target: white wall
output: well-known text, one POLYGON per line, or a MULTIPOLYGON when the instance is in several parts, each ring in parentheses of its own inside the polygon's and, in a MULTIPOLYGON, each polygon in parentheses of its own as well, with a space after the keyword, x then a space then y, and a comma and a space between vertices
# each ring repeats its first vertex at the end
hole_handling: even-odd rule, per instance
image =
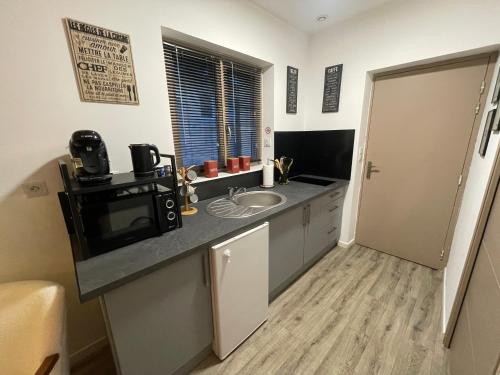
MULTIPOLYGON (((163 152, 173 152, 169 111, 161 39, 161 26, 168 27, 272 63, 272 74, 265 79, 274 81, 274 94, 264 99, 275 107, 265 114, 278 130, 301 130, 303 126, 303 98, 306 90, 299 90, 298 115, 285 115, 285 82, 287 65, 293 65, 305 73, 308 37, 245 1, 104 0, 71 1, 57 0, 38 1, 20 0, 0 0, 0 32, 2 85, 0 92, 0 126, 2 131, 0 146, 0 282, 24 279, 45 279, 57 281, 67 287, 70 351, 74 353, 104 336, 105 332, 98 304, 94 302, 79 304, 68 240, 56 196, 61 187, 56 160, 67 152, 66 148, 70 135, 74 130, 89 128, 97 130, 105 138, 114 170, 127 171, 132 169, 127 144, 141 142, 156 143, 163 152), (130 34, 140 102, 139 106, 87 103, 80 102, 62 20, 65 16, 130 34), (22 182, 45 179, 51 193, 46 197, 27 199, 19 188, 22 182)), ((301 74, 299 85, 304 82, 301 74)))
MULTIPOLYGON (((439 57, 463 55, 474 49, 497 50, 500 42, 500 30, 498 26, 500 10, 500 2, 496 0, 471 1, 467 0, 411 0, 391 3, 314 35, 311 39, 309 50, 310 60, 306 101, 305 129, 356 129, 356 149, 365 142, 367 106, 371 87, 369 73, 402 66, 420 61, 431 61, 439 57), (339 63, 344 64, 339 113, 333 114, 321 114, 321 107, 324 73, 324 67, 339 63)), ((469 245, 472 230, 476 222, 485 182, 491 168, 491 159, 479 160, 475 152, 450 256, 445 288, 446 301, 445 312, 447 320, 450 305, 456 293, 457 278, 462 270, 465 252, 469 245)), ((346 199, 341 237, 341 241, 348 242, 354 238, 361 176, 361 163, 354 158, 352 180, 346 199)), ((498 134, 490 140, 490 158, 498 144, 498 134)))

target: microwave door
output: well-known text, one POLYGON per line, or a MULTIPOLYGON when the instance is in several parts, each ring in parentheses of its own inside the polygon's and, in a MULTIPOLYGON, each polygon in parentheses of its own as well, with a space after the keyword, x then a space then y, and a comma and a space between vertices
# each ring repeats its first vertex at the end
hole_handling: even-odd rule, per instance
POLYGON ((144 195, 134 195, 130 197, 123 197, 114 200, 97 202, 86 206, 82 209, 82 217, 84 225, 84 232, 89 243, 90 252, 94 255, 109 251, 157 234, 156 218, 155 207, 149 193, 144 195))

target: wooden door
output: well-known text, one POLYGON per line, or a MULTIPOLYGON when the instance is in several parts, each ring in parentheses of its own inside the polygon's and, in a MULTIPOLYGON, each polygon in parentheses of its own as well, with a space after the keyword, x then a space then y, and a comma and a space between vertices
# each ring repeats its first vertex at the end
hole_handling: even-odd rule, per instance
POLYGON ((498 375, 496 370, 500 356, 500 219, 500 194, 497 184, 497 191, 478 253, 460 312, 451 344, 449 353, 450 375, 498 375))
POLYGON ((434 268, 443 268, 453 232, 456 212, 458 212, 460 192, 459 181, 464 181, 477 131, 475 123, 479 118, 475 110, 481 99, 481 93, 491 56, 482 57, 383 76, 375 80, 370 118, 366 158, 356 237, 359 244, 434 268))

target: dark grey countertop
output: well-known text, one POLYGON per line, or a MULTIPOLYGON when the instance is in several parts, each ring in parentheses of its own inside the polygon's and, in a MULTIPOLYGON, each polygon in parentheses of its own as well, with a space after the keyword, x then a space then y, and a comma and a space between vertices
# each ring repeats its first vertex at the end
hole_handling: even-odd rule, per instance
MULTIPOLYGON (((272 190, 284 194, 287 198, 287 202, 277 207, 247 218, 228 219, 211 216, 206 212, 206 208, 209 203, 219 197, 198 202, 194 206, 198 208, 198 214, 191 216, 183 216, 183 227, 160 236, 147 239, 90 259, 76 262, 75 267, 77 280, 80 292, 80 298, 82 302, 95 298, 130 281, 134 280, 189 254, 193 251, 217 242, 226 237, 234 235, 249 227, 269 219, 285 211, 331 191, 346 187, 349 181, 337 180, 330 186, 321 186, 291 181, 288 185, 277 185, 272 190)), ((258 188, 252 188, 251 190, 265 190, 258 188)))

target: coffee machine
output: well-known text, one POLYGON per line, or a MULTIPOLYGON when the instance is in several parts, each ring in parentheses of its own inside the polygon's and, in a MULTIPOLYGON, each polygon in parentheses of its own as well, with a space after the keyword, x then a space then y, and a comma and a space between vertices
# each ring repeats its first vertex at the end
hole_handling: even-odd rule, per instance
POLYGON ((82 184, 93 184, 109 182, 112 178, 110 171, 108 155, 105 144, 100 135, 96 132, 92 130, 80 130, 73 133, 69 142, 69 148, 75 171, 75 179, 82 184))

